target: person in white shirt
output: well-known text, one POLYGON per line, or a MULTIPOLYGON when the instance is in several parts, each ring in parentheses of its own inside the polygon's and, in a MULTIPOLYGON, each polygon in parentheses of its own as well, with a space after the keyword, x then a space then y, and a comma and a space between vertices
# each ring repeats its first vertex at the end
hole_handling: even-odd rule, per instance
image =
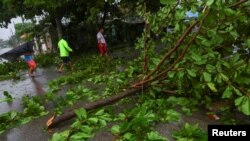
POLYGON ((105 39, 103 35, 104 31, 103 27, 101 27, 100 29, 99 27, 99 32, 97 34, 98 48, 100 56, 101 59, 104 53, 105 56, 106 58, 106 63, 108 63, 108 53, 107 44, 105 39))

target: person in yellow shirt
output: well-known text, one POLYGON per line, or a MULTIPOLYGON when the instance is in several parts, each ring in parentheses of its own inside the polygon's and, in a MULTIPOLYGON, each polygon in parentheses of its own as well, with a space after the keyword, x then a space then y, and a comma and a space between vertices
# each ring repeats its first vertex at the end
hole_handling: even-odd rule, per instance
POLYGON ((60 58, 62 59, 62 63, 59 69, 58 70, 59 72, 63 72, 64 67, 65 65, 69 65, 72 71, 73 69, 72 64, 70 60, 69 53, 69 52, 73 52, 73 51, 69 46, 66 40, 65 41, 65 37, 63 37, 59 40, 58 45, 58 46, 60 54, 60 58))

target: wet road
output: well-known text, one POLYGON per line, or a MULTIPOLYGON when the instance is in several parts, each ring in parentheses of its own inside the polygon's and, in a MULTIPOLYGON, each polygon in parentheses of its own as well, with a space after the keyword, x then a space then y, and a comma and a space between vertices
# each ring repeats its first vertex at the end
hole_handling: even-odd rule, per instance
MULTIPOLYGON (((6 112, 10 110, 15 110, 20 111, 22 110, 21 101, 22 96, 27 95, 33 96, 37 96, 41 95, 48 90, 48 81, 52 80, 61 76, 62 74, 56 72, 54 68, 50 68, 46 69, 38 69, 36 73, 36 78, 30 78, 26 72, 22 72, 23 74, 21 80, 15 80, 0 81, 0 98, 4 97, 2 96, 3 91, 8 91, 11 96, 16 99, 11 103, 4 102, 0 103, 0 108, 1 106, 0 112, 2 113, 6 112)), ((67 128, 73 123, 70 120, 64 123, 65 124, 52 129, 52 133, 48 132, 45 127, 46 121, 52 116, 50 112, 50 114, 31 121, 25 125, 21 125, 15 128, 10 129, 0 135, 0 141, 47 141, 51 138, 52 134, 58 131, 62 131, 67 128)), ((187 122, 193 124, 198 123, 202 129, 206 130, 208 124, 221 124, 219 121, 211 120, 206 116, 205 111, 202 110, 195 113, 191 116, 183 116, 180 122, 176 123, 164 124, 160 124, 156 125, 156 130, 162 135, 167 137, 170 141, 174 141, 171 136, 172 131, 177 130, 181 128, 183 124, 187 122)), ((88 141, 110 141, 114 139, 110 131, 109 132, 110 128, 105 128, 104 131, 99 132, 91 139, 88 141)), ((116 109, 123 108, 127 108, 127 106, 120 106, 116 105, 116 109)), ((107 127, 111 127, 110 125, 107 127)))
MULTIPOLYGON (((9 103, 5 102, 0 102, 0 114, 7 112, 11 110, 20 111, 24 110, 23 109, 21 102, 23 96, 26 95, 33 96, 37 96, 41 95, 47 91, 48 89, 48 83, 49 81, 59 77, 63 74, 61 74, 55 71, 55 68, 51 68, 41 69, 38 68, 35 73, 35 77, 33 78, 29 77, 26 71, 22 72, 21 73, 21 80, 10 80, 0 81, 0 98, 4 98, 3 93, 4 91, 8 91, 8 92, 14 99, 13 101, 9 103)), ((19 127, 7 130, 7 131, 0 135, 0 141, 46 141, 50 138, 50 134, 46 131, 45 130, 45 126, 46 120, 52 115, 49 115, 33 120, 29 123, 24 125, 19 126, 19 127)))
POLYGON ((41 95, 48 90, 48 83, 49 81, 59 77, 61 74, 56 72, 54 68, 42 69, 38 68, 35 73, 36 77, 32 78, 28 76, 27 72, 21 72, 21 80, 10 80, 0 81, 0 99, 5 98, 3 94, 4 91, 6 91, 15 99, 11 102, 0 102, 0 114, 7 112, 11 110, 19 111, 23 111, 22 110, 21 100, 24 95, 34 96, 41 95))

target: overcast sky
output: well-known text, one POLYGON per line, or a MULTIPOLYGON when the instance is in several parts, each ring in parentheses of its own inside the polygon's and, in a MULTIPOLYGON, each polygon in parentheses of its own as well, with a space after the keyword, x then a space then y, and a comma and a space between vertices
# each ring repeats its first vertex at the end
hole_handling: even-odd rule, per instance
POLYGON ((6 40, 13 34, 15 34, 14 23, 21 23, 21 18, 19 17, 20 18, 15 18, 11 20, 11 24, 8 25, 8 28, 0 28, 0 39, 6 40))

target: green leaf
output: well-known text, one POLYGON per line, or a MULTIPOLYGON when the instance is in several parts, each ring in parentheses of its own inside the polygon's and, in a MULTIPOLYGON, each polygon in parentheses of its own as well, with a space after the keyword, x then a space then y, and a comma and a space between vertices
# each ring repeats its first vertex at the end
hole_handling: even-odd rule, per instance
POLYGON ((233 30, 234 31, 230 31, 230 35, 233 36, 235 40, 239 37, 239 33, 238 35, 237 31, 233 30))
POLYGON ((175 16, 175 18, 178 20, 186 18, 185 17, 185 11, 181 10, 183 11, 176 11, 175 16))
POLYGON ((217 74, 215 77, 215 81, 218 83, 222 83, 222 78, 220 74, 217 74))
POLYGON ((124 113, 120 113, 117 117, 116 119, 115 117, 115 121, 118 120, 122 120, 126 119, 126 115, 124 113))
POLYGON ((242 103, 241 107, 241 111, 248 116, 250 115, 250 98, 246 96, 245 95, 245 99, 242 103))
POLYGON ((180 141, 206 141, 207 139, 207 133, 200 128, 199 128, 198 124, 190 125, 192 124, 186 123, 185 123, 184 127, 181 128, 183 129, 176 131, 175 130, 172 134, 172 136, 175 140, 180 141))
POLYGON ((98 122, 98 118, 92 117, 87 119, 89 120, 88 121, 93 124, 99 123, 98 122))
POLYGON ((207 6, 211 6, 214 2, 214 0, 208 0, 206 4, 207 6))
POLYGON ((73 128, 77 128, 81 126, 81 122, 78 120, 77 120, 70 126, 73 128))
POLYGON ((105 120, 101 119, 99 119, 99 122, 101 127, 105 127, 107 124, 107 122, 105 120))
POLYGON ((168 0, 160 0, 160 3, 164 5, 167 5, 168 4, 168 0))
POLYGON ((129 131, 127 134, 126 132, 123 136, 124 138, 128 140, 132 140, 133 138, 133 133, 132 135, 129 131))
POLYGON ((207 47, 210 47, 212 43, 212 41, 205 39, 204 38, 201 42, 201 44, 207 47))
POLYGON ((242 96, 242 94, 237 88, 233 87, 233 89, 238 96, 242 96))
POLYGON ((238 98, 235 100, 235 105, 238 107, 239 111, 240 111, 249 116, 250 114, 250 98, 247 96, 242 96, 238 98))
POLYGON ((104 109, 102 109, 98 111, 94 114, 98 116, 105 114, 104 113, 104 109))
POLYGON ((191 109, 185 106, 184 105, 181 109, 186 115, 190 115, 191 117, 192 113, 191 109))
POLYGON ((220 1, 216 0, 215 3, 216 1, 216 6, 220 8, 220 7, 224 7, 222 5, 222 2, 224 6, 224 2, 223 2, 219 0, 220 1))
POLYGON ((244 96, 240 96, 242 97, 237 97, 239 98, 235 99, 235 106, 237 106, 241 105, 242 102, 244 98, 244 96))
POLYGON ((229 8, 226 8, 224 9, 227 16, 230 16, 235 14, 235 11, 229 8))
POLYGON ((180 113, 179 113, 176 111, 172 109, 166 111, 164 111, 166 118, 165 116, 164 121, 168 122, 179 121, 180 117, 180 113))
POLYGON ((250 39, 247 39, 246 43, 248 48, 250 48, 250 39))
POLYGON ((11 111, 10 115, 10 119, 13 120, 18 114, 19 113, 15 111, 11 111))
POLYGON ((222 73, 220 73, 221 76, 224 81, 228 81, 229 79, 227 76, 222 73))
POLYGON ((214 84, 215 83, 207 83, 207 84, 211 91, 212 90, 213 92, 217 92, 217 90, 214 84))
POLYGON ((205 82, 211 82, 212 78, 211 79, 211 74, 207 73, 208 72, 203 72, 203 75, 205 82))
POLYGON ((232 92, 232 88, 229 86, 228 86, 223 93, 222 98, 231 98, 233 93, 232 92))
POLYGON ((147 133, 147 136, 148 140, 153 141, 167 141, 167 139, 159 134, 159 133, 155 131, 151 131, 153 132, 147 133))
POLYGON ((10 95, 8 91, 4 91, 3 94, 6 98, 1 101, 13 102, 11 101, 13 101, 13 97, 10 95))
POLYGON ((188 75, 192 77, 196 77, 196 75, 195 70, 191 69, 193 70, 187 69, 187 71, 188 75))
POLYGON ((175 71, 172 71, 168 72, 168 77, 170 78, 174 78, 174 77, 176 73, 175 71))
POLYGON ((114 125, 111 129, 111 132, 115 135, 121 134, 120 133, 120 129, 122 128, 118 125, 114 125))
POLYGON ((167 103, 172 104, 178 103, 178 99, 174 96, 170 96, 167 100, 167 103))
POLYGON ((94 129, 89 126, 85 125, 81 125, 79 129, 80 129, 80 131, 87 133, 92 133, 93 130, 94 129))
POLYGON ((202 56, 201 55, 196 53, 192 53, 191 56, 191 58, 195 61, 202 61, 202 56))
POLYGON ((32 119, 32 117, 27 117, 22 119, 21 120, 21 124, 25 124, 29 123, 32 119))
POLYGON ((52 139, 51 141, 66 141, 67 138, 69 134, 69 130, 67 130, 60 133, 57 133, 57 132, 53 134, 52 139))
POLYGON ((180 24, 178 22, 175 26, 174 30, 176 31, 180 31, 180 24))
POLYGON ((78 132, 70 136, 70 139, 73 140, 82 140, 91 138, 93 136, 92 133, 78 132))
POLYGON ((217 35, 216 29, 210 29, 207 33, 210 38, 211 38, 217 35))
POLYGON ((0 129, 0 134, 4 133, 6 130, 4 129, 0 129))
POLYGON ((85 109, 83 108, 78 109, 74 110, 74 111, 78 118, 82 120, 82 119, 86 119, 87 117, 87 113, 85 109))
POLYGON ((183 79, 185 73, 183 72, 185 71, 181 71, 177 73, 177 77, 180 79, 183 79))

